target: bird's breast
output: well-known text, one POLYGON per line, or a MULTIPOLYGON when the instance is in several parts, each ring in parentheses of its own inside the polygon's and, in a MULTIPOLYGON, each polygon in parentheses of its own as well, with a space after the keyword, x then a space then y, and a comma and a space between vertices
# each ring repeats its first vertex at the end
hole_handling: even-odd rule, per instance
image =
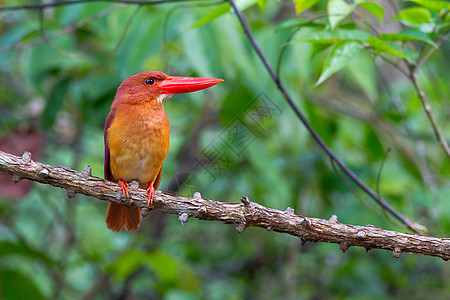
POLYGON ((118 106, 115 112, 114 118, 107 133, 107 140, 110 151, 110 166, 113 177, 117 180, 122 180, 126 182, 137 180, 140 182, 141 187, 146 187, 148 183, 155 180, 168 153, 169 141, 169 122, 166 114, 162 106, 142 104, 140 105, 128 105, 118 106))

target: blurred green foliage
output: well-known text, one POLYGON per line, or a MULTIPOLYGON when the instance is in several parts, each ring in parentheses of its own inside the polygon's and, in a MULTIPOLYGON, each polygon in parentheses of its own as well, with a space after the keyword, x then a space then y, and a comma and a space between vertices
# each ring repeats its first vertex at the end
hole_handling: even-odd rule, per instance
MULTIPOLYGON (((211 1, 138 6, 101 2, 80 3, 39 10, 0 10, 0 139, 5 140, 16 132, 31 129, 43 133, 44 155, 35 159, 54 165, 64 165, 80 170, 90 164, 95 176, 103 176, 103 125, 118 84, 129 76, 145 70, 162 70, 168 74, 224 78, 225 82, 210 90, 174 97, 165 104, 171 124, 171 148, 164 165, 161 189, 189 196, 198 189, 204 197, 220 201, 238 201, 243 194, 260 204, 283 210, 292 205, 298 214, 323 218, 336 214, 343 223, 378 226, 392 230, 407 231, 381 213, 380 208, 330 165, 329 158, 320 150, 290 110, 254 52, 228 3, 211 1)), ((36 184, 23 199, 0 198, 0 294, 2 299, 426 299, 450 299, 450 265, 436 258, 404 254, 397 260, 388 251, 353 249, 342 254, 337 244, 300 245, 299 239, 251 227, 239 235, 232 226, 193 219, 182 227, 176 216, 150 213, 137 233, 107 231, 104 221, 106 203, 79 195, 69 200, 63 190, 36 184)), ((410 79, 391 65, 398 63, 406 73, 406 62, 416 65, 434 47, 438 48, 418 70, 419 80, 442 132, 450 138, 449 76, 450 46, 448 40, 450 17, 447 1, 290 1, 245 0, 237 1, 269 62, 275 67, 281 50, 286 47, 279 72, 289 91, 322 139, 374 190, 382 159, 390 148, 378 185, 381 195, 401 213, 428 227, 431 235, 447 238, 450 231, 450 162, 437 141, 410 79)), ((0 6, 25 5, 25 1, 4 0, 0 6)), ((21 148, 29 149, 25 140, 21 148)))

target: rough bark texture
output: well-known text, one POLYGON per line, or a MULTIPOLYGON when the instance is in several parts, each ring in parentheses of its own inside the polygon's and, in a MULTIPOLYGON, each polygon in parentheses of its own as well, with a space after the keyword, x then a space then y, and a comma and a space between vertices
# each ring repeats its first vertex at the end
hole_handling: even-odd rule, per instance
MULTIPOLYGON (((179 215, 180 222, 187 222, 189 217, 205 220, 218 221, 236 225, 237 232, 243 232, 248 226, 255 226, 300 237, 302 241, 338 243, 342 251, 346 251, 349 247, 354 246, 364 247, 368 250, 374 248, 391 250, 394 257, 399 257, 404 252, 440 257, 445 260, 450 259, 450 239, 433 237, 385 230, 371 225, 363 226, 356 226, 339 223, 336 216, 326 220, 295 215, 293 209, 289 208, 285 211, 281 211, 265 207, 256 203, 249 201, 247 197, 242 197, 241 203, 226 203, 203 199, 199 193, 195 193, 193 198, 186 198, 157 191, 155 195, 155 201, 151 208, 162 212, 179 215)), ((78 193, 104 200, 131 206, 146 208, 147 204, 147 198, 144 194, 145 190, 139 189, 131 185, 129 192, 130 199, 124 198, 118 184, 91 175, 90 168, 86 167, 82 173, 63 166, 52 166, 36 162, 31 160, 31 154, 27 152, 21 157, 5 153, 0 151, 0 170, 12 174, 15 182, 19 181, 23 178, 66 189, 69 197, 73 197, 78 193)), ((143 213, 149 213, 145 208, 143 213)))

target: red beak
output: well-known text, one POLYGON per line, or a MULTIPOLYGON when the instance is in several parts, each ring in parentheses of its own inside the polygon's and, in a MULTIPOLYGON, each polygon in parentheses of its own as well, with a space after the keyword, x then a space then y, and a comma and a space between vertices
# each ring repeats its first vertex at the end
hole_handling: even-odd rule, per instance
POLYGON ((157 86, 154 88, 161 90, 163 94, 172 94, 187 93, 196 91, 208 88, 213 86, 223 81, 222 79, 210 78, 190 77, 186 77, 170 76, 163 81, 157 86))

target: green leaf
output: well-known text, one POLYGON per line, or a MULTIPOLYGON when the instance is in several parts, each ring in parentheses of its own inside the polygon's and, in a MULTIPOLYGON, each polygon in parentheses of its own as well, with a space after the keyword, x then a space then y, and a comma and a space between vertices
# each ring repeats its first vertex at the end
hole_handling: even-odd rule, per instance
MULTIPOLYGON (((201 18, 189 28, 192 29, 203 25, 230 11, 232 6, 228 3, 224 3, 206 15, 201 18)), ((251 6, 257 3, 258 0, 237 0, 236 4, 239 10, 243 11, 245 10, 251 6)))
POLYGON ((372 127, 366 125, 365 130, 365 139, 364 143, 365 147, 368 151, 367 152, 368 157, 373 161, 377 161, 383 158, 385 151, 380 139, 377 134, 373 129, 372 127))
POLYGON ((145 254, 141 251, 134 249, 130 249, 130 250, 122 254, 114 263, 110 268, 114 273, 117 277, 117 278, 121 280, 127 277, 135 271, 142 265, 142 261, 146 258, 145 254))
POLYGON ((333 31, 322 31, 311 33, 305 34, 296 38, 292 43, 306 42, 315 43, 337 43, 344 40, 349 41, 356 41, 363 42, 367 40, 370 36, 369 34, 363 31, 359 30, 337 30, 333 31))
POLYGON ((344 0, 330 0, 328 3, 328 9, 329 21, 332 29, 334 29, 340 21, 341 21, 351 13, 355 6, 355 4, 349 4, 344 0))
POLYGON ((421 31, 409 29, 410 30, 405 30, 399 33, 383 33, 378 36, 384 40, 391 41, 398 41, 402 42, 413 41, 421 41, 429 44, 433 46, 433 47, 437 47, 436 43, 425 33, 421 31))
POLYGON ((13 255, 18 255, 23 257, 27 257, 35 260, 36 258, 40 259, 50 266, 56 266, 56 262, 52 260, 52 258, 43 253, 37 251, 33 249, 29 248, 22 244, 5 241, 1 241, 0 244, 0 260, 5 258, 2 256, 13 255))
POLYGON ((394 45, 386 43, 386 42, 381 39, 376 37, 370 36, 367 41, 368 44, 374 49, 375 53, 380 52, 387 53, 396 56, 400 58, 407 59, 406 55, 403 53, 401 49, 397 49, 394 45))
POLYGON ((313 58, 317 55, 321 54, 322 53, 333 45, 335 44, 314 43, 312 45, 311 54, 311 58, 313 58))
POLYGON ((190 27, 190 29, 196 28, 201 26, 209 22, 226 13, 229 12, 231 7, 229 3, 224 3, 212 11, 201 18, 190 27))
POLYGON ((447 1, 442 1, 424 0, 411 0, 414 2, 432 11, 439 12, 442 10, 446 9, 450 10, 450 3, 447 1))
POLYGON ((316 84, 317 86, 321 84, 333 74, 341 69, 347 65, 352 59, 356 57, 359 52, 364 48, 360 43, 352 41, 343 41, 336 44, 332 49, 324 65, 324 68, 321 75, 316 84))
POLYGON ((381 23, 384 15, 384 9, 378 4, 374 2, 362 2, 358 4, 371 13, 376 17, 378 18, 381 23))
POLYGON ((177 264, 174 259, 170 256, 161 252, 152 252, 147 254, 147 258, 145 261, 145 263, 149 269, 151 269, 162 281, 169 282, 175 282, 178 275, 178 270, 179 268, 177 264))
POLYGON ((53 125, 55 119, 63 104, 68 87, 69 79, 65 78, 58 83, 50 94, 48 98, 47 103, 42 116, 43 127, 48 128, 53 125))
POLYGON ((262 11, 267 3, 269 1, 267 0, 257 0, 257 3, 261 10, 262 11))
POLYGON ((429 11, 427 9, 419 7, 411 7, 413 8, 408 8, 404 9, 401 11, 399 13, 396 17, 396 19, 401 19, 410 23, 417 24, 427 23, 430 19, 431 15, 429 11))
POLYGON ((305 10, 313 6, 320 1, 318 0, 294 0, 294 2, 296 10, 296 14, 299 14, 305 10))
POLYGON ((0 270, 0 298, 4 300, 29 299, 38 300, 45 299, 40 291, 33 282, 29 278, 18 272, 14 270, 0 270))
POLYGON ((135 249, 131 249, 123 254, 110 268, 114 272, 118 279, 122 279, 126 278, 142 266, 146 267, 154 272, 162 281, 171 282, 176 281, 178 266, 176 262, 169 256, 160 252, 145 252, 135 249))

